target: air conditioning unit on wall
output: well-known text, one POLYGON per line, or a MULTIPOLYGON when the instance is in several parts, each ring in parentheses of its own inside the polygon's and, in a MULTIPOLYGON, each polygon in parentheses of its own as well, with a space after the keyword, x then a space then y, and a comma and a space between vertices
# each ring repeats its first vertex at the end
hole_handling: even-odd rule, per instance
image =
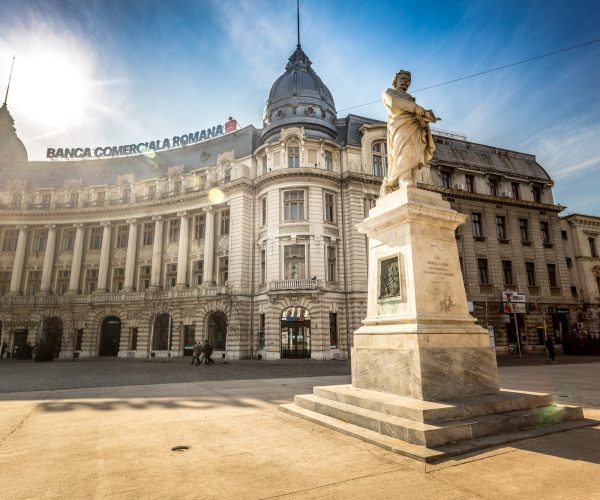
POLYGON ((512 198, 512 193, 509 191, 504 191, 506 192, 502 192, 502 196, 505 197, 512 198))
POLYGON ((464 185, 459 183, 460 184, 456 184, 452 187, 454 187, 454 189, 459 190, 464 190, 464 185))

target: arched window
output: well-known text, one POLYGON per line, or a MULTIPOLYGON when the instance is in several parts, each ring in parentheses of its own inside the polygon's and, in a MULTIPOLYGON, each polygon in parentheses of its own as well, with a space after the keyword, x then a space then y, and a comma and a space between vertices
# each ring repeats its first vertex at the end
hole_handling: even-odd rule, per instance
POLYGON ((219 311, 211 314, 208 321, 207 335, 209 343, 211 344, 214 350, 226 350, 227 322, 225 314, 219 311))
POLYGON ((387 142, 383 141, 378 141, 372 143, 372 173, 373 175, 382 177, 387 176, 388 169, 387 146, 387 142))
POLYGON ((288 143, 288 168, 296 168, 300 166, 300 146, 298 142, 294 141, 288 143))

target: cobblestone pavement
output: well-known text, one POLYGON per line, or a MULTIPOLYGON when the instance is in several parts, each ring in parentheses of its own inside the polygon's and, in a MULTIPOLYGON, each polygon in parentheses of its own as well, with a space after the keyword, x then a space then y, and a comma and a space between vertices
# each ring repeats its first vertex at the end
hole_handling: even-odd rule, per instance
MULTIPOLYGON (((72 361, 56 361, 49 363, 36 363, 29 361, 5 360, 0 361, 0 393, 100 387, 108 387, 225 380, 237 380, 350 375, 350 361, 287 360, 273 361, 246 360, 225 362, 219 358, 214 365, 190 366, 191 358, 174 358, 168 362, 164 360, 147 361, 143 360, 128 360, 111 358, 87 359, 72 361)), ((550 365, 546 358, 539 356, 509 357, 502 357, 497 360, 500 367, 550 365)), ((556 364, 575 364, 600 362, 600 357, 582 356, 558 356, 556 364)))

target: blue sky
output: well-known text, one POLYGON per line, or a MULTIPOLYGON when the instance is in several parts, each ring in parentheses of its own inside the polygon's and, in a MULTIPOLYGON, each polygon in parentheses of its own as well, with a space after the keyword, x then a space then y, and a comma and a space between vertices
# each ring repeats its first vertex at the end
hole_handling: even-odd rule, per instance
MULTIPOLYGON (((66 1, 2 0, 0 7, 0 89, 3 95, 13 54, 17 56, 8 105, 31 159, 43 159, 47 147, 118 145, 173 136, 222 123, 232 114, 242 124, 260 126, 262 111, 272 82, 280 75, 296 43, 295 0, 221 0, 173 1, 80 0, 66 1)), ((380 102, 348 111, 339 110, 378 99, 398 68, 413 71, 413 90, 600 38, 600 9, 595 1, 505 1, 423 2, 336 0, 301 0, 302 45, 334 97, 340 117, 352 112, 384 120, 384 108, 380 102)), ((600 42, 595 44, 483 76, 415 93, 419 102, 443 117, 441 127, 465 133, 472 141, 534 154, 555 180, 554 200, 568 207, 567 212, 600 214, 600 42)))

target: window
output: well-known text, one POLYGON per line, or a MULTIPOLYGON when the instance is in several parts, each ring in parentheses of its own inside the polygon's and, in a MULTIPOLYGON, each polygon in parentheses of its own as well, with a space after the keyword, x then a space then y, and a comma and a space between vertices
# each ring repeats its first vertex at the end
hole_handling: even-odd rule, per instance
POLYGON ((261 204, 261 212, 260 214, 261 226, 266 226, 267 222, 267 197, 265 196, 263 197, 262 197, 260 202, 261 204))
POLYGON ((513 199, 518 200, 520 200, 520 187, 519 183, 513 182, 511 185, 512 195, 513 199))
POLYGON ((146 223, 145 222, 143 226, 142 237, 142 245, 145 246, 149 246, 153 245, 154 239, 154 223, 150 222, 146 223))
POLYGON ((21 193, 15 193, 14 195, 13 193, 11 200, 10 207, 14 209, 17 209, 21 207, 22 197, 21 193))
POLYGON ((224 285, 227 283, 228 279, 228 257, 220 257, 219 260, 218 267, 219 285, 224 285))
POLYGON ((98 250, 101 248, 103 231, 102 227, 97 226, 90 229, 89 250, 98 250))
POLYGON ((373 165, 372 173, 376 176, 383 177, 387 175, 388 166, 387 151, 387 142, 383 142, 374 142, 372 146, 372 167, 373 165))
POLYGON ((325 222, 334 223, 335 221, 335 199, 333 193, 325 193, 324 198, 325 209, 324 212, 324 218, 325 222))
POLYGON ((335 282, 337 278, 337 248, 333 246, 326 246, 327 268, 327 281, 331 282, 335 282))
POLYGON ((71 192, 70 194, 69 192, 68 205, 71 207, 76 207, 78 204, 79 194, 76 192, 71 192))
POLYGON ((576 286, 571 286, 570 289, 571 289, 571 293, 572 297, 577 298, 578 296, 578 291, 576 286))
POLYGON ((478 238, 482 238, 483 236, 483 229, 482 214, 480 213, 472 213, 472 219, 473 233, 474 237, 478 238))
POLYGON ((551 240, 549 224, 547 221, 540 221, 540 228, 542 239, 543 244, 551 244, 551 240))
POLYGON ((507 240, 506 222, 506 218, 503 216, 496 216, 496 220, 497 236, 499 240, 507 240))
POLYGON ((74 246, 75 236, 75 229, 63 229, 62 234, 62 242, 61 247, 63 251, 72 251, 74 246))
POLYGON ((220 233, 221 235, 225 235, 229 234, 230 226, 230 211, 229 209, 225 209, 220 212, 220 233))
POLYGON ((18 236, 18 231, 14 230, 5 230, 4 235, 2 243, 2 252, 15 252, 17 244, 18 236))
POLYGON ((122 194, 122 202, 125 203, 129 203, 131 199, 131 189, 129 188, 124 188, 122 194))
POLYGON ((558 287, 558 283, 556 269, 556 265, 554 264, 547 264, 548 275, 549 283, 550 288, 554 288, 558 287))
POLYGON ((129 345, 129 349, 132 350, 137 350, 138 336, 138 327, 131 327, 130 332, 131 332, 129 345))
POLYGON ((289 221, 304 220, 304 191, 301 190, 297 191, 284 191, 284 220, 289 221))
POLYGON ((470 193, 475 193, 474 182, 474 176, 472 175, 465 175, 466 190, 470 193))
POLYGON ((479 283, 482 285, 486 285, 490 284, 489 278, 488 263, 487 259, 483 258, 477 258, 478 267, 478 271, 479 283))
POLYGON ((600 294, 600 276, 596 276, 596 283, 599 296, 600 294))
POLYGON ((305 245, 288 245, 284 247, 284 279, 305 279, 305 245))
POLYGON ((224 182, 230 182, 231 180, 231 169, 229 168, 224 170, 223 179, 224 182))
POLYGON ((451 175, 449 171, 444 170, 440 170, 439 173, 440 180, 441 184, 442 187, 446 188, 450 188, 451 186, 451 175))
POLYGON ((100 205, 104 203, 105 201, 106 195, 105 191, 100 191, 96 193, 96 203, 100 205))
POLYGON ((264 155, 262 158, 262 173, 265 174, 267 173, 267 155, 264 155))
POLYGON ((532 190, 533 198, 536 203, 541 203, 542 191, 541 187, 539 186, 532 186, 532 190))
POLYGON ((329 319, 330 341, 330 349, 338 349, 338 338, 337 317, 337 313, 329 313, 329 319))
POLYGON ((117 227, 116 248, 126 248, 128 244, 128 237, 129 229, 127 225, 119 225, 117 227))
POLYGON ((265 249, 261 249, 260 258, 260 285, 264 285, 266 281, 266 251, 265 249))
POLYGON ((152 185, 147 187, 147 199, 150 200, 154 200, 156 196, 156 186, 154 185, 152 185))
POLYGON ((598 257, 598 255, 595 238, 593 237, 589 237, 588 240, 589 247, 590 249, 590 253, 592 257, 598 257))
POLYGON ((41 283, 41 279, 42 271, 29 271, 28 276, 28 284, 27 291, 29 295, 34 295, 39 292, 41 283))
POLYGON ((490 194, 493 196, 498 196, 498 180, 494 179, 489 179, 490 194))
POLYGON ((376 199, 378 198, 365 198, 364 201, 364 216, 365 218, 369 216, 369 211, 376 206, 376 199))
POLYGON ((142 290, 146 290, 150 288, 151 278, 151 266, 141 266, 140 268, 139 279, 140 285, 139 289, 142 290))
POLYGON ((529 235, 529 231, 528 220, 526 219, 519 219, 519 226, 521 241, 524 242, 529 242, 530 240, 529 235))
POLYGON ((0 271, 0 295, 3 295, 8 293, 10 289, 10 284, 12 273, 9 271, 0 271))
POLYGON ((568 268, 571 268, 572 266, 572 259, 570 257, 566 257, 566 264, 568 268))
POLYGON ((112 282, 111 291, 114 292, 118 292, 122 290, 124 286, 125 268, 113 268, 112 282))
POLYGON ((266 319, 266 315, 264 314, 260 314, 259 317, 259 329, 258 333, 259 341, 259 349, 264 349, 265 345, 265 337, 266 319))
POLYGON ((90 294, 96 291, 98 282, 98 269, 89 269, 86 273, 86 293, 90 294))
POLYGON ((171 243, 175 243, 179 241, 180 229, 180 218, 170 219, 168 222, 168 241, 171 243))
POLYGON ((525 262, 528 286, 533 287, 533 286, 537 286, 537 283, 535 271, 535 263, 533 262, 525 262))
POLYGON ((40 202, 41 208, 47 209, 50 208, 51 196, 50 194, 42 194, 41 197, 41 204, 40 202))
POLYGON ((205 234, 206 216, 205 214, 200 214, 194 217, 194 240, 200 240, 205 238, 205 234))
POLYGON ((564 240, 568 240, 568 238, 567 231, 561 230, 561 239, 564 240))
POLYGON ((196 285, 201 285, 203 281, 203 273, 204 261, 202 260, 197 260, 193 262, 192 273, 192 283, 196 285))
POLYGON ((173 191, 176 193, 180 193, 182 189, 182 181, 180 180, 175 180, 173 184, 173 191))
POLYGON ((70 275, 70 270, 58 270, 57 273, 56 290, 56 294, 63 295, 67 293, 69 289, 70 275))
POLYGON ((80 351, 82 350, 83 336, 84 330, 82 329, 77 329, 76 332, 76 342, 75 349, 76 351, 80 351))
POLYGON ((503 279, 504 285, 505 286, 513 286, 514 284, 513 275, 512 262, 508 260, 502 260, 503 279))
POLYGON ((299 144, 296 142, 290 142, 288 146, 288 168, 296 168, 300 166, 300 153, 299 144))
POLYGON ((46 249, 46 245, 48 233, 47 230, 36 230, 34 233, 33 243, 32 247, 32 251, 37 252, 44 252, 46 249))
POLYGON ((177 280, 177 265, 176 263, 166 264, 166 287, 169 288, 173 288, 176 286, 177 280))
POLYGON ((330 152, 325 152, 324 157, 325 168, 327 171, 331 171, 333 170, 333 166, 332 153, 330 152))

